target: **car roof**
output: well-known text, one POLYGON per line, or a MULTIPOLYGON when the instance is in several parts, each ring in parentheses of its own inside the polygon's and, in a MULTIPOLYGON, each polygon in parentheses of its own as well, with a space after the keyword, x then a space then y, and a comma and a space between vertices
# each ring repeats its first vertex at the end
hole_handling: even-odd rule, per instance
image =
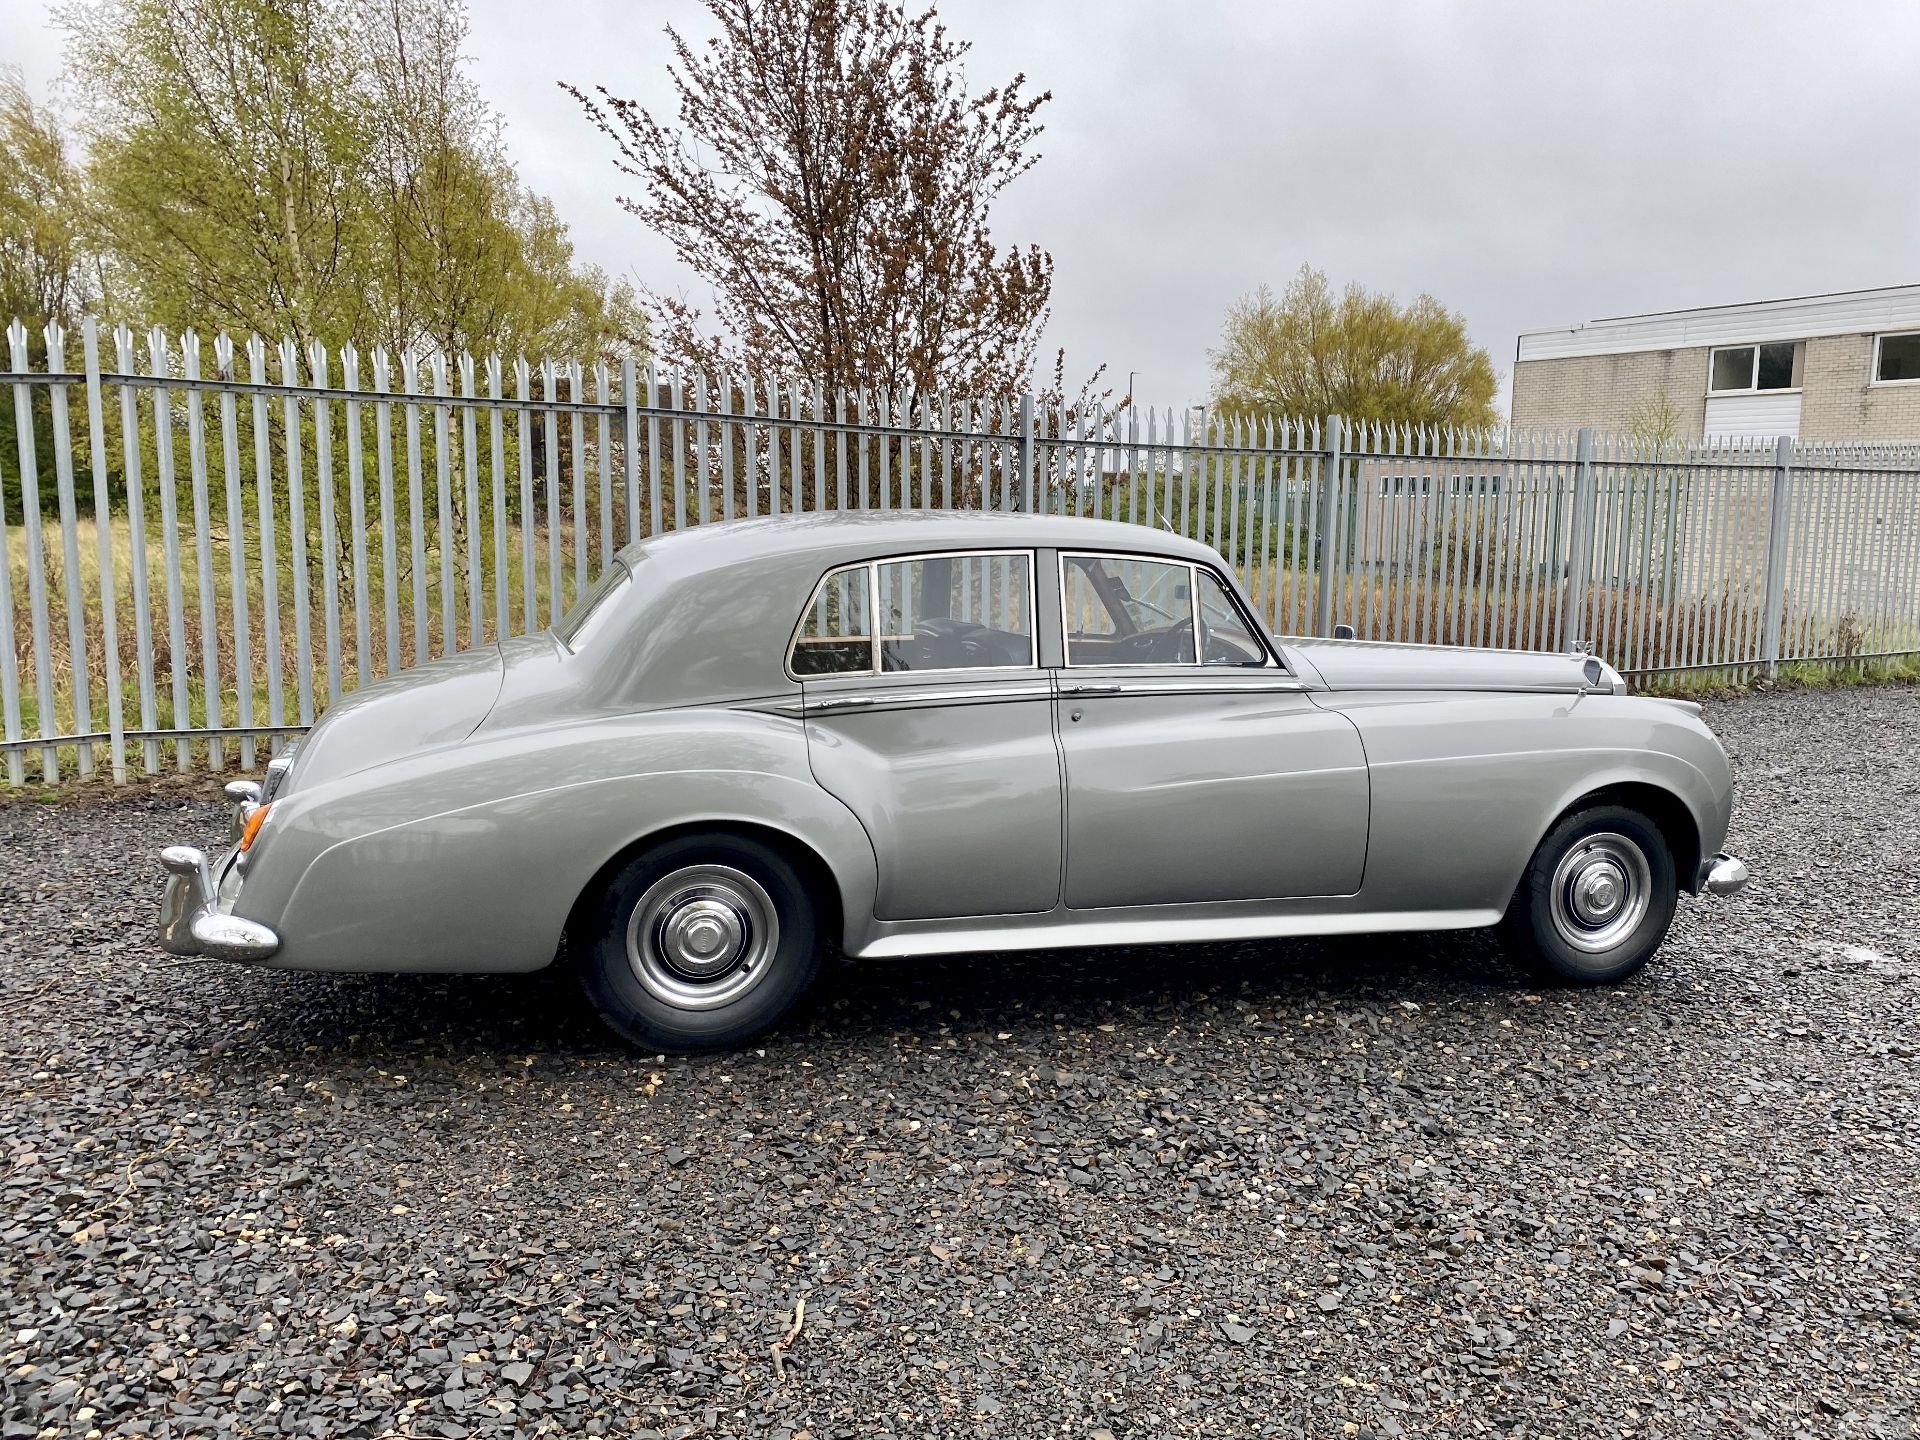
POLYGON ((1096 549, 1168 555, 1218 563, 1216 551, 1181 535, 1136 524, 1090 518, 1015 511, 902 510, 840 510, 702 524, 636 542, 620 553, 630 564, 644 558, 692 568, 790 557, 803 552, 827 566, 896 553, 975 548, 1025 548, 1096 549))
POLYGON ((611 710, 700 704, 787 692, 796 685, 785 669, 787 647, 795 624, 821 576, 836 567, 895 556, 955 551, 1041 548, 1096 550, 1221 564, 1217 553, 1184 536, 1115 521, 1020 512, 862 510, 811 513, 697 525, 638 542, 619 553, 632 578, 577 666, 583 701, 611 710))

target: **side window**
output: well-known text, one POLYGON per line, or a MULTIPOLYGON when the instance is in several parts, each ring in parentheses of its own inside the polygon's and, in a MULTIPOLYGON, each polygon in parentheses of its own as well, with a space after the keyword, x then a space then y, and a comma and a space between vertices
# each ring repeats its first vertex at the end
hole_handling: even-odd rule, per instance
POLYGON ((877 576, 881 630, 881 669, 888 672, 1025 667, 1034 665, 1031 559, 1026 553, 935 556, 879 564, 877 576))
POLYGON ((1199 570, 1199 614, 1203 646, 1203 664, 1263 667, 1267 660, 1266 649, 1249 630, 1241 613, 1219 578, 1209 571, 1199 570))
POLYGON ((832 572, 819 588, 797 632, 790 661, 791 673, 800 677, 869 672, 873 670, 873 632, 869 617, 869 566, 859 565, 832 572))
POLYGON ((1062 596, 1067 661, 1069 665, 1158 665, 1195 663, 1191 566, 1179 563, 1111 556, 1070 555, 1063 557, 1062 596))

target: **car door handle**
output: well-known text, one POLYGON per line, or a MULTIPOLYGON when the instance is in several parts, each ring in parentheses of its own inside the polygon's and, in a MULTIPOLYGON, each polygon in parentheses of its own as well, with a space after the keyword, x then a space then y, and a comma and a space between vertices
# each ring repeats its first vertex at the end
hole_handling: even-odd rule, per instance
POLYGON ((809 708, 822 710, 827 709, 838 709, 870 706, 875 702, 872 696, 840 696, 823 698, 810 702, 809 708))
POLYGON ((1118 683, 1101 684, 1081 683, 1061 687, 1060 693, 1064 695, 1108 695, 1121 693, 1123 687, 1118 683))

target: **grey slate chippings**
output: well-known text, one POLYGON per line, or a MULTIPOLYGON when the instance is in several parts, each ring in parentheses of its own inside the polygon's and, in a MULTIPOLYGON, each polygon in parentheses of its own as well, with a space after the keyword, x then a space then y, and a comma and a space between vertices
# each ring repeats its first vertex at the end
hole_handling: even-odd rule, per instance
POLYGON ((1920 1417, 1920 689, 1767 694, 1709 707, 1742 786, 1732 843, 1757 876, 1739 900, 1685 902, 1667 950, 1620 990, 1536 989, 1479 936, 965 958, 831 971, 814 1006, 761 1048, 667 1061, 620 1050, 555 978, 302 977, 167 960, 150 946, 160 843, 219 841, 225 807, 176 792, 0 808, 0 1002, 5 1063, 0 1440, 41 1436, 1078 1436, 1908 1436, 1920 1417))

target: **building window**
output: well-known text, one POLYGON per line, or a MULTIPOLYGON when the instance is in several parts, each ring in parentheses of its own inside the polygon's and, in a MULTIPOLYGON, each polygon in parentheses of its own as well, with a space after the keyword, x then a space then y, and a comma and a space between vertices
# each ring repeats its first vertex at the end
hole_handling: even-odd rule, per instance
POLYGON ((1710 394, 1761 392, 1785 390, 1799 387, 1800 342, 1777 342, 1765 344, 1717 348, 1711 352, 1710 394))
POLYGON ((1874 378, 1876 383, 1892 383, 1920 380, 1920 332, 1877 336, 1874 378))

